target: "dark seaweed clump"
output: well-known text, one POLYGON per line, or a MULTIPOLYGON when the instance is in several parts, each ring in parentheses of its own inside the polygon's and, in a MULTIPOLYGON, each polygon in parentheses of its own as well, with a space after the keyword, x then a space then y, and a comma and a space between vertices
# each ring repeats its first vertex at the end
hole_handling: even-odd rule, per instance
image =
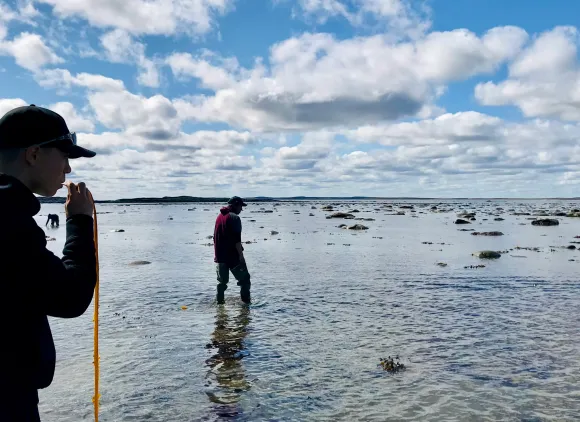
POLYGON ((379 365, 386 371, 395 373, 406 369, 405 365, 401 363, 400 364, 399 358, 397 355, 394 359, 390 356, 386 359, 382 358, 380 359, 380 363, 379 365))

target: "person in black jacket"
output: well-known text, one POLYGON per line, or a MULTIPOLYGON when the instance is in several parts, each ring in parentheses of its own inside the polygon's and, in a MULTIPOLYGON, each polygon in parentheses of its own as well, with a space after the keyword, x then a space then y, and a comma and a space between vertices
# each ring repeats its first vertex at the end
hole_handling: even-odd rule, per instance
POLYGON ((0 233, 0 361, 0 421, 40 421, 38 410, 38 390, 48 387, 53 380, 56 358, 55 347, 47 317, 73 318, 82 315, 91 303, 96 282, 96 260, 93 235, 92 200, 84 183, 68 184, 68 195, 65 206, 67 236, 61 260, 47 249, 45 234, 33 218, 40 211, 40 204, 35 195, 54 196, 64 183, 66 174, 71 173, 68 159, 95 156, 94 152, 78 146, 75 134, 70 132, 63 118, 52 111, 32 105, 12 110, 0 119, 0 217, 4 224, 0 233))

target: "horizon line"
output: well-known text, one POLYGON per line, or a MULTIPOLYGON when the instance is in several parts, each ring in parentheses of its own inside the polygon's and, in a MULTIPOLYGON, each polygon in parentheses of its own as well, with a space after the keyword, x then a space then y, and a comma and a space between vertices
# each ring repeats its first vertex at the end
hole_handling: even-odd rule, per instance
MULTIPOLYGON (((385 196, 295 196, 279 197, 257 196, 255 197, 244 197, 244 201, 251 202, 277 201, 292 200, 432 200, 530 200, 580 200, 580 197, 424 197, 402 196, 393 196, 389 197, 385 196)), ((188 202, 188 200, 195 200, 195 202, 204 202, 202 201, 214 202, 227 201, 230 197, 208 197, 198 196, 183 195, 179 196, 167 196, 159 197, 155 196, 111 199, 103 200, 95 200, 96 203, 142 201, 149 201, 153 202, 157 201, 168 202, 172 201, 179 202, 188 202)), ((55 196, 53 197, 47 197, 37 196, 40 202, 66 201, 66 197, 55 196)))

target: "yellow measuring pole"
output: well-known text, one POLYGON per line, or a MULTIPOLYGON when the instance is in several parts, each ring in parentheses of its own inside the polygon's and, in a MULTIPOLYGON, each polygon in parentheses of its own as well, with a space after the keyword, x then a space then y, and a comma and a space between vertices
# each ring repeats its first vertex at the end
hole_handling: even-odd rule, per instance
POLYGON ((93 196, 89 193, 93 202, 93 212, 94 224, 93 228, 94 232, 94 240, 96 259, 96 283, 94 295, 94 315, 93 319, 94 325, 94 354, 93 358, 94 370, 94 377, 95 393, 92 400, 94 405, 95 422, 98 422, 99 412, 99 402, 100 398, 99 389, 99 359, 100 361, 98 343, 98 322, 99 300, 99 266, 98 243, 98 233, 97 214, 93 196))

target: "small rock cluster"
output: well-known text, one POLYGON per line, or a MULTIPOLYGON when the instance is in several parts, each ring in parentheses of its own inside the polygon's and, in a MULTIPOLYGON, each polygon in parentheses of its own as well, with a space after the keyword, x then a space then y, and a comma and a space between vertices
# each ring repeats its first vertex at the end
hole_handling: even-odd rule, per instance
POLYGON ((559 225, 559 221, 555 219, 538 219, 532 221, 531 224, 535 226, 554 226, 559 225))

